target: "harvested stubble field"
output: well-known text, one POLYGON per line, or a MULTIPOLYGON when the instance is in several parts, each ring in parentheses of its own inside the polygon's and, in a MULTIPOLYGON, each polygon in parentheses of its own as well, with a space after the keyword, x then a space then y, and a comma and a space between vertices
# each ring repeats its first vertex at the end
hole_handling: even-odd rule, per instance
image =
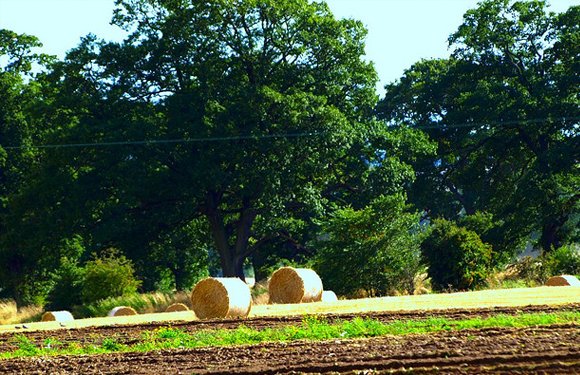
MULTIPOLYGON (((490 328, 359 339, 338 339, 315 342, 303 341, 224 347, 167 350, 144 353, 125 353, 8 359, 0 361, 0 373, 193 373, 233 373, 242 374, 271 373, 363 373, 402 372, 411 369, 416 373, 441 371, 445 373, 578 373, 580 369, 580 327, 577 323, 519 328, 490 328)), ((72 342, 98 343, 112 338, 119 344, 130 344, 139 341, 144 332, 167 326, 190 332, 206 329, 234 329, 242 323, 247 327, 257 329, 297 325, 302 322, 302 316, 293 313, 286 316, 255 316, 245 320, 180 321, 53 330, 42 330, 24 333, 30 341, 41 345, 48 339, 57 340, 64 344, 72 342)), ((447 304, 437 308, 403 311, 390 311, 357 313, 349 310, 328 309, 327 320, 347 320, 359 315, 383 322, 423 319, 433 317, 457 320, 475 317, 487 317, 499 314, 512 315, 524 313, 574 311, 580 310, 580 288, 550 288, 551 296, 564 294, 568 296, 568 302, 548 303, 541 298, 544 288, 539 288, 535 302, 523 304, 519 307, 506 306, 499 299, 496 307, 474 308, 470 306, 447 309, 447 304)), ((15 350, 15 336, 23 333, 21 329, 0 333, 0 352, 15 350)), ((461 301, 462 296, 446 295, 448 299, 461 301)), ((311 304, 310 309, 316 310, 324 306, 311 304)), ((278 306, 288 311, 292 306, 278 306)), ((511 295, 517 300, 516 292, 511 295)), ((175 316, 167 313, 168 318, 175 316)))

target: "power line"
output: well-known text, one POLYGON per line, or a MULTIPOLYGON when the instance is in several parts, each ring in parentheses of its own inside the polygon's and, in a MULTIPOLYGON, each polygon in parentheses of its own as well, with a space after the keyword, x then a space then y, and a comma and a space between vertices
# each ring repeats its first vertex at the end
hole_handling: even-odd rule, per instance
MULTIPOLYGON (((96 147, 143 145, 170 144, 198 143, 211 142, 220 142, 244 140, 257 140, 283 138, 299 138, 321 136, 333 133, 330 131, 315 131, 311 132, 257 135, 246 135, 215 137, 149 140, 133 141, 120 141, 81 143, 55 144, 14 146, 3 146, 4 150, 27 149, 44 149, 67 148, 96 147)), ((415 125, 410 128, 421 130, 433 129, 438 130, 442 130, 462 128, 503 127, 511 125, 522 125, 543 123, 547 121, 557 122, 572 121, 580 121, 580 116, 576 117, 542 118, 523 120, 517 120, 496 122, 474 123, 470 123, 426 125, 415 125)), ((389 127, 393 128, 402 128, 398 125, 389 127)))
POLYGON ((458 128, 471 128, 494 127, 499 127, 511 125, 517 125, 536 124, 543 123, 549 120, 553 122, 576 121, 580 121, 580 116, 576 117, 570 117, 548 118, 541 118, 525 120, 513 120, 493 122, 477 123, 461 123, 448 125, 444 124, 430 125, 418 125, 412 126, 412 128, 421 130, 426 129, 437 129, 442 130, 458 128))
POLYGON ((328 134, 329 130, 324 132, 315 132, 293 133, 261 135, 257 136, 252 135, 248 135, 221 137, 192 138, 178 139, 130 141, 117 141, 105 142, 83 143, 59 144, 36 145, 22 146, 7 146, 2 148, 7 150, 12 149, 28 149, 35 148, 39 149, 58 148, 94 147, 118 146, 131 145, 143 145, 166 144, 191 143, 214 142, 244 140, 254 140, 278 138, 294 138, 314 136, 328 134))

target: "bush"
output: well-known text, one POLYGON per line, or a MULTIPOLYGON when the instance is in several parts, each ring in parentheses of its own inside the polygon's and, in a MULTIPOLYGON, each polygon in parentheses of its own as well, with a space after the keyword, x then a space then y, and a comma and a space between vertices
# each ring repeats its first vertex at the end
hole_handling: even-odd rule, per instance
POLYGON ((140 283, 135 277, 132 262, 124 256, 113 250, 109 250, 99 257, 87 262, 84 268, 84 276, 81 294, 83 303, 92 303, 99 300, 111 297, 116 297, 136 293, 140 283))
POLYGON ((496 220, 492 214, 487 212, 476 212, 475 214, 462 216, 456 223, 458 226, 474 232, 478 235, 483 242, 492 246, 492 259, 491 257, 492 266, 499 268, 509 263, 525 244, 525 242, 522 243, 520 238, 506 238, 505 233, 505 223, 500 220, 496 220))
POLYGON ((421 268, 420 261, 418 226, 418 214, 407 211, 404 194, 389 196, 383 196, 359 211, 349 208, 338 210, 330 220, 322 226, 322 233, 315 245, 318 251, 312 266, 320 275, 326 289, 330 289, 341 295, 354 295, 361 291, 370 296, 386 295, 395 291, 404 291, 412 293, 414 288, 414 278, 421 268))
POLYGON ((543 263, 544 269, 544 273, 548 276, 553 276, 565 274, 572 275, 580 275, 580 250, 577 246, 569 245, 555 249, 550 252, 545 254, 543 263))
POLYGON ((84 268, 80 267, 76 261, 72 261, 65 257, 61 261, 61 265, 58 270, 54 273, 53 278, 54 284, 47 298, 47 308, 51 310, 69 310, 72 306, 80 304, 82 300, 81 296, 84 277, 84 268))
POLYGON ((424 257, 428 265, 428 273, 431 278, 432 285, 435 290, 441 290, 456 289, 461 290, 474 289, 485 285, 491 269, 492 246, 484 243, 476 233, 465 228, 459 227, 454 223, 446 220, 435 220, 431 231, 421 246, 424 257))

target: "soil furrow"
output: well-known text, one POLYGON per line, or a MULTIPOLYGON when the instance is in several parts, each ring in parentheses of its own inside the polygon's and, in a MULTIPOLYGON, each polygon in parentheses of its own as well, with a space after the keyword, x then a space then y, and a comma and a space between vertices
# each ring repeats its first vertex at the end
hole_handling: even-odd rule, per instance
POLYGON ((231 373, 236 374, 321 373, 363 373, 368 370, 391 373, 412 370, 416 373, 426 373, 439 371, 446 373, 577 373, 580 368, 580 326, 568 324, 543 327, 531 327, 523 329, 507 328, 445 332, 429 335, 390 336, 377 338, 350 340, 332 340, 321 342, 270 343, 258 345, 134 353, 114 354, 95 356, 68 356, 45 358, 19 359, 0 361, 0 373, 10 373, 123 374, 193 373, 204 374, 231 373))
MULTIPOLYGON (((304 319, 300 315, 290 317, 268 317, 228 320, 217 320, 182 322, 172 322, 130 325, 122 325, 91 327, 76 329, 63 329, 48 331, 35 331, 29 332, 24 329, 18 332, 0 333, 0 351, 10 351, 16 349, 15 337, 22 334, 39 346, 48 338, 59 341, 64 344, 75 342, 100 344, 104 338, 114 338, 119 344, 131 344, 140 340, 143 331, 149 331, 165 327, 170 327, 182 329, 191 332, 207 329, 234 329, 242 325, 255 329, 262 329, 301 324, 304 319)), ((352 314, 333 314, 324 316, 328 321, 343 320, 349 320, 358 317, 371 318, 383 322, 402 320, 412 320, 432 318, 443 318, 454 320, 477 318, 484 318, 499 314, 513 315, 521 313, 576 311, 580 310, 580 304, 570 304, 558 306, 532 306, 513 308, 500 308, 441 310, 352 314)))

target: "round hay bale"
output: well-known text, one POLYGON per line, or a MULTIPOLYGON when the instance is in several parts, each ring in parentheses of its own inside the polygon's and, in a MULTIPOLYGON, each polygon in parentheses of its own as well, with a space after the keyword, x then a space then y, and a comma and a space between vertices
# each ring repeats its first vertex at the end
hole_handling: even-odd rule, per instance
POLYGON ((563 275, 559 276, 556 276, 550 277, 547 281, 545 285, 548 286, 580 286, 580 281, 577 277, 570 275, 563 275))
POLYGON ((185 304, 181 303, 175 303, 170 305, 166 308, 165 312, 172 312, 185 311, 189 311, 189 309, 185 304))
POLYGON ((195 315, 200 319, 247 317, 250 311, 252 300, 249 286, 245 282, 238 278, 213 278, 209 277, 197 283, 192 292, 191 297, 192 304, 195 315))
POLYGON ((136 310, 131 307, 125 306, 118 306, 109 311, 108 316, 107 314, 108 317, 125 316, 137 315, 137 314, 136 310))
POLYGON ((63 322, 73 321, 74 319, 73 315, 68 311, 64 310, 62 311, 49 311, 44 313, 41 318, 41 321, 44 322, 50 321, 63 322))
POLYGON ((338 301, 338 299, 336 295, 333 291, 327 290, 329 291, 323 291, 321 299, 322 302, 333 302, 338 301))
POLYGON ((279 304, 286 304, 312 302, 317 302, 321 300, 323 291, 322 281, 314 270, 302 268, 282 267, 273 273, 269 283, 269 289, 270 303, 279 304))

